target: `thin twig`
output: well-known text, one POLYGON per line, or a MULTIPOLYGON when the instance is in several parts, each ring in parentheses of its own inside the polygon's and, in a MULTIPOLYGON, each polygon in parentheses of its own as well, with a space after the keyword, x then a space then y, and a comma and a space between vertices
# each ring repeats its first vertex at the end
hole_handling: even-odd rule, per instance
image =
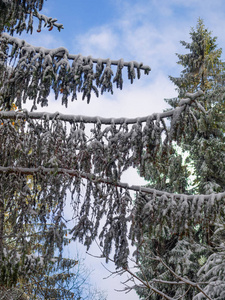
MULTIPOLYGON (((131 275, 132 277, 139 281, 147 288, 151 290, 157 294, 163 297, 163 299, 173 300, 175 300, 164 293, 160 291, 144 281, 135 274, 129 269, 125 267, 122 267, 122 271, 124 271, 131 275)), ((101 252, 103 253, 103 252, 100 246, 96 240, 96 243, 101 252)), ((107 257, 107 259, 115 264, 114 260, 109 257, 107 257)), ((118 274, 121 272, 117 271, 116 272, 112 272, 110 273, 118 274)), ((104 255, 100 257, 102 258, 106 256, 104 255)))
POLYGON ((180 276, 173 271, 160 257, 157 257, 157 260, 159 260, 173 275, 180 280, 189 285, 193 287, 196 287, 207 299, 212 300, 202 289, 199 285, 199 283, 195 283, 187 279, 180 276))

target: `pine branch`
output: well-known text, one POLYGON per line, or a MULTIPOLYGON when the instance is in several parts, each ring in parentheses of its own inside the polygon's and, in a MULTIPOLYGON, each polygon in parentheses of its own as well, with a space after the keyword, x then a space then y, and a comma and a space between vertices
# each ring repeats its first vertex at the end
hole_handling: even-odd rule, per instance
MULTIPOLYGON (((38 30, 36 31, 40 32, 42 27, 42 21, 44 21, 44 27, 46 27, 46 25, 49 29, 50 32, 55 26, 59 31, 62 29, 64 29, 62 24, 56 23, 57 19, 50 17, 46 16, 47 15, 39 14, 36 10, 33 15, 39 19, 39 23, 38 30)), ((27 30, 28 32, 28 29, 27 30)))

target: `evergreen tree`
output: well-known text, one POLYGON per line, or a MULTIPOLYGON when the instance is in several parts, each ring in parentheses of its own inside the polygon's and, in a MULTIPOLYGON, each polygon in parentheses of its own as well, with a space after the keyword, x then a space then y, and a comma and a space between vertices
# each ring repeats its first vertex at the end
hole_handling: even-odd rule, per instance
MULTIPOLYGON (((170 77, 178 92, 178 97, 166 100, 173 108, 178 106, 181 98, 188 92, 204 91, 204 95, 199 100, 195 107, 190 108, 195 121, 189 129, 175 135, 176 144, 172 144, 170 154, 159 153, 158 163, 152 162, 146 165, 147 174, 146 179, 150 180, 150 186, 177 193, 184 193, 209 194, 224 191, 225 187, 224 141, 224 89, 223 85, 224 75, 224 64, 221 60, 222 49, 217 49, 216 40, 205 27, 203 21, 199 19, 196 28, 191 30, 190 34, 191 42, 182 41, 181 44, 191 52, 183 55, 177 54, 179 59, 178 64, 184 67, 180 77, 170 77), (187 181, 188 173, 195 176, 191 183, 187 181), (205 111, 204 115, 199 115, 199 110, 205 111), (178 154, 178 144, 183 154, 178 154)), ((152 232, 146 231, 146 243, 143 247, 144 258, 140 260, 142 272, 149 278, 153 278, 158 274, 165 280, 170 280, 174 277, 162 263, 153 261, 146 253, 148 251, 159 256, 181 276, 186 276, 195 282, 199 280, 198 269, 206 270, 208 265, 207 260, 208 256, 212 268, 212 257, 217 256, 217 251, 220 259, 225 248, 220 246, 224 239, 224 212, 209 220, 207 227, 200 222, 195 223, 192 229, 187 232, 183 231, 176 232, 164 225, 157 228, 152 232), (222 241, 217 240, 220 233, 222 241)), ((163 290, 173 297, 184 294, 186 286, 173 287, 164 285, 163 290)), ((209 286, 205 289, 213 299, 219 296, 223 299, 220 292, 215 292, 215 288, 209 286)), ((224 279, 220 274, 222 268, 218 268, 213 281, 222 283, 224 279)), ((195 294, 192 290, 185 294, 185 299, 193 299, 195 294)), ((189 116, 186 116, 182 123, 190 122, 189 116)), ((145 292, 138 290, 139 295, 146 296, 145 292)), ((210 279, 205 276, 205 281, 210 279)))
POLYGON ((183 97, 188 92, 194 92, 200 89, 206 93, 199 104, 203 110, 207 111, 205 115, 197 120, 199 130, 196 132, 193 125, 193 131, 186 133, 177 140, 182 143, 182 149, 189 152, 189 158, 192 162, 196 179, 194 183, 196 192, 204 194, 219 191, 223 191, 225 182, 222 174, 224 171, 223 159, 224 153, 224 124, 223 120, 224 114, 224 90, 223 86, 224 80, 224 64, 221 60, 222 49, 217 49, 216 41, 216 37, 212 37, 210 32, 206 29, 200 18, 195 31, 193 28, 190 34, 191 39, 191 43, 181 42, 184 47, 190 50, 190 53, 183 55, 177 54, 179 58, 178 64, 182 65, 184 68, 181 73, 181 77, 177 78, 170 76, 170 78, 177 88, 179 98, 166 100, 172 107, 176 107, 178 99, 183 97))
MULTIPOLYGON (((205 230, 215 223, 219 217, 223 217, 225 193, 196 195, 186 193, 187 181, 187 171, 182 165, 182 157, 178 156, 172 147, 174 142, 181 144, 195 137, 194 133, 201 134, 203 121, 210 115, 205 102, 206 97, 200 90, 185 95, 172 110, 140 118, 108 118, 65 115, 58 113, 41 113, 36 111, 39 105, 47 106, 50 91, 54 92, 56 99, 61 98, 62 104, 66 106, 81 93, 83 98, 90 102, 92 93, 98 95, 107 92, 113 93, 113 83, 122 90, 123 82, 122 72, 125 67, 128 72, 128 78, 132 84, 136 76, 139 80, 142 71, 148 75, 150 68, 134 61, 113 60, 70 54, 66 48, 49 49, 33 46, 15 35, 23 32, 32 33, 33 27, 33 18, 39 19, 38 32, 45 26, 51 30, 64 28, 57 20, 40 14, 44 1, 40 0, 2 0, 0 22, 0 101, 2 110, 0 114, 0 242, 1 290, 7 290, 11 286, 16 289, 22 289, 21 275, 25 282, 29 282, 33 269, 37 270, 37 277, 40 281, 43 274, 47 275, 50 283, 44 285, 44 291, 51 290, 55 297, 55 287, 54 272, 51 266, 58 251, 58 265, 62 267, 64 261, 62 255, 65 241, 66 223, 63 212, 68 189, 71 193, 71 204, 74 211, 75 221, 74 227, 70 231, 72 238, 81 241, 88 248, 98 237, 103 255, 108 260, 113 248, 116 267, 128 271, 129 240, 137 246, 136 257, 142 252, 147 249, 146 259, 152 253, 156 266, 151 269, 155 272, 163 266, 166 279, 170 279, 171 270, 166 266, 172 263, 172 268, 178 273, 191 278, 192 282, 180 276, 181 282, 166 282, 171 288, 164 288, 158 280, 158 273, 148 284, 148 290, 157 297, 169 298, 171 294, 180 296, 184 291, 191 300, 199 293, 205 297, 205 292, 198 285, 198 278, 194 270, 199 270, 199 262, 195 261, 191 272, 192 253, 196 250, 190 251, 190 241, 194 240, 192 248, 207 255, 207 251, 211 251, 205 230), (129 185, 120 181, 124 171, 131 167, 139 168, 142 176, 150 176, 147 168, 149 164, 170 168, 167 178, 160 178, 158 186, 161 190, 129 185), (18 251, 12 251, 5 241, 10 238, 11 231, 19 247, 18 251), (176 252, 177 259, 170 261, 169 256, 165 263, 158 257, 168 255, 168 250, 176 252), (152 238, 151 249, 141 247, 150 234, 152 238), (24 110, 22 105, 29 100, 33 103, 31 112, 24 110), (186 266, 183 255, 185 246, 187 250, 186 266), (182 175, 174 181, 174 171, 182 175), (136 201, 132 199, 132 191, 136 191, 136 201), (18 107, 19 111, 12 111, 13 104, 18 107), (196 231, 196 227, 201 225, 202 232, 196 231), (35 235, 40 226, 41 231, 40 235, 35 235), (27 184, 30 177, 32 185, 27 184), (197 243, 194 238, 198 232, 197 243), (26 235, 32 232, 32 238, 26 235), (27 268, 28 272, 20 272, 27 268), (80 188, 85 186, 85 192, 80 188)), ((216 130, 222 133, 220 117, 217 113, 216 130)), ((207 85, 203 66, 198 64, 202 77, 207 85)), ((154 172, 153 185, 158 179, 158 171, 154 172)), ((219 106, 213 104, 211 110, 219 112, 219 106)), ((221 92, 216 102, 220 103, 223 99, 221 92)), ((206 96, 213 101, 216 94, 206 96)), ((198 186, 200 191, 200 180, 198 186)))
MULTIPOLYGON (((205 28, 204 24, 202 19, 199 19, 197 24, 196 29, 192 28, 190 34, 191 42, 189 43, 181 40, 182 47, 183 46, 191 52, 184 54, 177 54, 179 59, 178 64, 185 68, 181 71, 181 77, 174 77, 170 76, 170 78, 175 85, 177 89, 179 97, 180 98, 184 97, 187 92, 193 92, 199 89, 205 92, 214 89, 219 86, 223 85, 224 72, 224 64, 221 60, 222 49, 217 49, 216 37, 212 37, 212 33, 205 28)), ((174 105, 174 99, 170 103, 174 105)))

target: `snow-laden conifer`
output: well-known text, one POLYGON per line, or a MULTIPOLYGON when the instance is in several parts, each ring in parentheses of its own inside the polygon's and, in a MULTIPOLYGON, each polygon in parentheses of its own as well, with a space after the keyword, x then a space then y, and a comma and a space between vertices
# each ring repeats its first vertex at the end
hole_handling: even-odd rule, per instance
MULTIPOLYGON (((64 115, 57 113, 41 113, 33 111, 48 104, 49 93, 53 89, 56 99, 60 96, 62 104, 67 105, 68 101, 76 99, 79 92, 89 103, 92 93, 113 92, 113 84, 122 89, 123 83, 123 67, 128 70, 128 78, 131 82, 143 72, 149 74, 150 68, 141 63, 99 58, 85 57, 80 54, 71 54, 64 48, 49 49, 33 46, 12 34, 26 31, 32 33, 33 16, 39 19, 39 26, 37 30, 41 33, 42 26, 61 29, 63 25, 56 23, 55 19, 39 14, 44 1, 12 1, 1 1, 1 6, 4 13, 1 17, 0 56, 0 98, 2 111, 0 111, 0 250, 1 267, 12 257, 14 280, 19 284, 21 273, 17 267, 18 258, 23 254, 24 258, 21 263, 21 269, 32 271, 31 266, 43 266, 43 273, 58 251, 58 263, 64 262, 62 256, 64 244, 68 244, 67 231, 67 222, 64 218, 64 208, 68 190, 72 196, 71 203, 74 213, 75 224, 70 231, 71 238, 80 240, 88 249, 95 240, 99 238, 103 256, 108 260, 112 249, 116 267, 127 270, 130 241, 137 246, 136 259, 141 252, 143 243, 150 233, 151 250, 159 265, 153 271, 159 268, 168 275, 175 274, 184 284, 173 292, 177 297, 188 284, 192 297, 199 292, 205 293, 192 279, 196 278, 185 279, 184 275, 189 275, 189 266, 196 243, 190 246, 183 237, 192 238, 198 233, 198 241, 212 240, 207 231, 223 216, 224 198, 223 185, 217 182, 221 187, 217 190, 210 184, 207 191, 197 195, 186 193, 186 171, 182 166, 182 158, 174 153, 173 142, 181 144, 187 134, 189 140, 195 143, 198 135, 204 136, 204 125, 209 124, 204 120, 215 117, 205 104, 205 100, 215 98, 215 93, 209 94, 199 84, 196 89, 185 90, 172 109, 166 112, 159 112, 140 118, 129 119, 125 116, 117 119, 96 117, 64 115), (158 182, 157 175, 161 174, 163 166, 160 158, 168 169, 168 178, 173 175, 173 169, 178 171, 176 182, 162 180, 159 185, 147 187, 131 186, 121 181, 122 174, 130 167, 138 167, 142 176, 149 176, 149 169, 154 169, 152 178, 158 182), (13 237, 20 247, 14 254, 5 242, 7 229, 11 232, 13 237), (39 227, 42 233, 34 240, 25 238, 30 229, 33 234, 39 227), (165 262, 160 257, 170 252, 179 258, 176 265, 174 257, 165 262), (33 102, 32 112, 25 111, 22 105, 29 100, 33 102), (181 249, 187 249, 187 255, 183 259, 181 249), (20 111, 11 111, 15 105, 19 107, 20 111), (132 196, 132 191, 136 192, 135 202, 132 196), (202 231, 195 230, 200 223, 202 231), (38 244, 38 249, 31 248, 38 244), (40 260, 35 259, 38 253, 40 260)), ((1 285, 12 287, 12 273, 5 274, 2 267, 1 285)), ((171 299, 166 288, 161 290, 153 286, 158 279, 154 276, 151 292, 171 299)), ((202 256, 209 250, 207 241, 200 250, 202 256)), ((218 114, 216 133, 221 133, 220 127, 221 119, 218 114)), ((208 165, 201 165, 202 170, 207 172, 208 165)), ((217 104, 211 107, 218 111, 217 104)), ((201 66, 201 76, 205 69, 201 66)), ((219 101, 223 101, 222 93, 219 101)), ((204 148, 204 140, 200 143, 204 148)))

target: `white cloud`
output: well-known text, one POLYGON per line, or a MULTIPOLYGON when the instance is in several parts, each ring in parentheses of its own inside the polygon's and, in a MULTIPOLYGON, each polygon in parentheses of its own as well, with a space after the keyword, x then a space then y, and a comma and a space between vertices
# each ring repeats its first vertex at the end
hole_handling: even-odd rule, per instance
POLYGON ((98 30, 91 30, 87 33, 83 35, 77 37, 74 44, 75 49, 79 49, 79 53, 82 49, 82 54, 88 56, 86 55, 91 55, 97 57, 101 56, 103 57, 107 56, 108 57, 113 54, 118 45, 118 37, 109 27, 105 26, 103 27, 99 27, 98 30))
POLYGON ((38 34, 29 38, 30 43, 36 46, 40 46, 41 45, 46 48, 57 48, 61 46, 63 46, 63 42, 60 38, 56 38, 54 35, 49 32, 47 32, 43 30, 43 32, 41 32, 38 34))
POLYGON ((224 13, 222 8, 223 2, 218 0, 213 2, 208 0, 204 1, 198 1, 190 0, 186 1, 176 0, 168 1, 164 0, 150 1, 124 1, 118 0, 114 2, 117 7, 118 15, 108 23, 91 29, 84 35, 75 38, 74 43, 79 48, 79 52, 99 57, 117 59, 122 57, 126 60, 133 60, 142 61, 146 64, 149 64, 154 72, 163 71, 168 75, 177 67, 176 63, 177 59, 175 52, 184 53, 185 49, 179 43, 180 40, 189 40, 189 34, 191 27, 195 27, 199 17, 204 19, 207 27, 212 30, 215 35, 220 34, 219 41, 225 44, 225 39, 222 30, 224 21, 224 13))
POLYGON ((85 55, 89 55, 106 58, 118 59, 122 57, 127 61, 130 60, 143 61, 144 64, 148 64, 156 73, 159 70, 168 70, 176 64, 176 58, 175 53, 180 48, 179 41, 186 30, 179 27, 179 30, 174 23, 164 27, 161 26, 157 27, 152 20, 148 13, 151 10, 149 5, 144 6, 138 5, 134 6, 124 5, 121 7, 125 7, 125 11, 116 18, 109 24, 90 29, 85 35, 74 38, 74 52, 78 51, 85 55))

